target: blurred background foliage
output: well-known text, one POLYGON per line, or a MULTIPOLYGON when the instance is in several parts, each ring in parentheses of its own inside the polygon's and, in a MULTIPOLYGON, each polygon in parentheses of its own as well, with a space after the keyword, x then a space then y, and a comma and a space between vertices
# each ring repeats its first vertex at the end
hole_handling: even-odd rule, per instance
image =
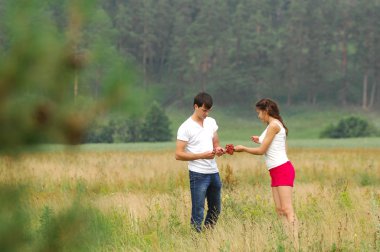
POLYGON ((105 242, 111 237, 107 237, 108 228, 103 215, 100 211, 81 202, 80 194, 67 209, 61 209, 57 211, 47 206, 42 210, 38 221, 33 221, 35 210, 30 204, 33 198, 29 194, 29 187, 20 185, 10 185, 0 184, 0 249, 5 252, 14 251, 94 251, 100 243, 105 242))
MULTIPOLYGON (((380 105, 380 61, 377 56, 380 52, 380 20, 379 16, 380 4, 379 0, 333 2, 329 1, 277 0, 273 1, 255 0, 214 1, 166 0, 98 0, 94 1, 22 0, 18 1, 0 0, 0 132, 1 149, 14 149, 18 146, 50 142, 58 143, 109 142, 111 137, 94 137, 94 132, 105 131, 105 135, 112 135, 112 142, 135 141, 149 141, 155 138, 154 127, 145 132, 150 136, 142 136, 136 129, 141 128, 154 100, 163 110, 159 112, 164 120, 167 107, 171 112, 191 107, 193 96, 200 91, 207 91, 215 97, 215 105, 225 112, 241 111, 242 107, 249 109, 256 100, 263 97, 269 97, 289 107, 359 108, 365 111, 377 111, 380 105), (120 135, 120 129, 126 130, 125 136, 120 135)), ((158 139, 168 139, 164 136, 158 139)))
POLYGON ((340 119, 336 125, 330 125, 325 128, 321 133, 320 138, 347 138, 364 137, 379 136, 378 129, 374 125, 362 118, 357 117, 353 116, 351 116, 340 119))
POLYGON ((196 92, 203 90, 208 91, 216 97, 216 105, 228 108, 232 106, 251 106, 253 102, 262 97, 271 97, 284 104, 291 106, 307 105, 314 106, 325 104, 347 108, 353 106, 371 110, 379 108, 380 93, 379 89, 380 73, 380 60, 377 56, 380 51, 380 20, 379 16, 380 6, 379 0, 359 1, 355 0, 339 1, 285 0, 146 0, 114 0, 100 2, 100 8, 108 15, 116 34, 113 41, 122 57, 131 57, 140 70, 142 79, 139 84, 146 90, 155 90, 155 99, 165 106, 187 107, 196 92))
MULTIPOLYGON (((141 111, 143 101, 148 97, 147 92, 139 91, 135 84, 138 79, 136 70, 129 59, 120 56, 112 40, 116 34, 108 15, 99 7, 98 2, 90 0, 45 1, 35 0, 26 0, 14 1, 0 0, 0 151, 2 155, 1 165, 7 167, 6 163, 13 164, 6 168, 22 170, 16 163, 18 156, 8 154, 20 154, 24 147, 44 143, 78 144, 82 142, 85 133, 94 120, 113 111, 119 115, 129 115, 141 111)), ((32 205, 34 198, 29 194, 33 191, 26 182, 5 181, 0 184, 0 251, 93 251, 106 235, 106 226, 103 220, 105 216, 81 199, 80 186, 75 190, 78 194, 71 207, 57 210, 52 209, 47 205, 42 211, 38 223, 34 215, 39 211, 32 205)))
POLYGON ((170 141, 173 137, 169 118, 165 113, 164 109, 156 102, 153 102, 148 111, 144 116, 145 117, 133 115, 127 118, 125 117, 112 114, 106 117, 102 117, 95 121, 88 129, 83 139, 83 143, 114 143, 137 142, 161 142, 170 141))
POLYGON ((50 1, 22 0, 20 1, 0 1, 1 22, 0 35, 0 139, 2 150, 13 150, 19 146, 53 142, 75 144, 80 143, 85 130, 95 117, 103 115, 111 109, 127 114, 138 111, 145 96, 134 84, 137 78, 136 71, 128 59, 120 56, 112 40, 116 33, 108 16, 94 1, 50 1))

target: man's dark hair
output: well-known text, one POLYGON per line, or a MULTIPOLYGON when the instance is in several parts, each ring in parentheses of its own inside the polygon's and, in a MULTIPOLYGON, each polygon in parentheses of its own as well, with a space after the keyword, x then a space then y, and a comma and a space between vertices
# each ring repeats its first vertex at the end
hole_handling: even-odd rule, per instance
POLYGON ((194 98, 194 102, 193 105, 195 105, 195 104, 199 107, 205 106, 205 108, 210 109, 212 107, 213 103, 212 96, 204 92, 200 92, 202 93, 198 93, 194 98))

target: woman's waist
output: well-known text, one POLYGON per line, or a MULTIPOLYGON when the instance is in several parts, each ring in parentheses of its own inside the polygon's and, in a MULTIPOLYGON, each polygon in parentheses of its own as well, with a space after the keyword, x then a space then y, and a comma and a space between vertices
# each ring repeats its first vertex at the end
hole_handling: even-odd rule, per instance
POLYGON ((268 168, 269 169, 275 167, 284 163, 288 162, 289 160, 286 154, 287 153, 272 153, 272 156, 270 153, 266 153, 264 157, 265 157, 265 161, 268 168))

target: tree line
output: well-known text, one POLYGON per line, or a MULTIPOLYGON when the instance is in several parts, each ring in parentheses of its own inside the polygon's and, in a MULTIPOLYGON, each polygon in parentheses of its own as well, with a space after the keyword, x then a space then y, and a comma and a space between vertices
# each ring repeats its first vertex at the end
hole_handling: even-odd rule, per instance
POLYGON ((379 104, 380 60, 380 15, 380 0, 359 1, 355 0, 335 1, 291 0, 138 0, 121 1, 103 1, 102 7, 106 10, 117 33, 114 39, 120 53, 127 57, 132 57, 140 67, 143 78, 141 85, 145 88, 155 88, 160 91, 163 102, 169 104, 174 101, 182 101, 200 90, 206 90, 215 95, 223 104, 250 102, 264 96, 279 99, 289 105, 302 103, 313 104, 327 103, 342 106, 360 106, 364 108, 372 108, 379 104))
MULTIPOLYGON (((306 104, 330 104, 342 106, 361 106, 364 110, 379 107, 380 57, 380 15, 380 0, 372 0, 317 1, 309 0, 98 0, 90 15, 76 46, 77 58, 86 58, 87 48, 95 48, 101 45, 103 50, 97 54, 89 69, 73 83, 77 86, 75 95, 97 98, 104 90, 104 76, 113 70, 109 68, 116 62, 129 62, 139 74, 134 80, 137 86, 148 93, 154 93, 154 98, 164 105, 188 106, 188 102, 196 92, 203 90, 215 95, 220 104, 250 104, 255 100, 262 97, 271 97, 289 105, 306 104)), ((58 32, 64 33, 68 27, 75 25, 66 15, 64 10, 66 1, 41 0, 39 15, 50 15, 58 32)), ((12 37, 8 36, 6 25, 0 25, 0 48, 6 51, 12 43, 12 37)), ((0 0, 0 14, 8 13, 6 0, 0 0)))

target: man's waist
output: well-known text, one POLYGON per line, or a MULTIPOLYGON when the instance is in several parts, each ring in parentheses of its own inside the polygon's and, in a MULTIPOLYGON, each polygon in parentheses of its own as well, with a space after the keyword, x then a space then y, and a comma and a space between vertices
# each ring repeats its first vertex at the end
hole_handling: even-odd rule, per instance
POLYGON ((215 161, 215 159, 199 159, 197 160, 189 161, 188 164, 189 169, 191 170, 198 171, 196 170, 207 171, 213 171, 217 170, 217 165, 215 161))

